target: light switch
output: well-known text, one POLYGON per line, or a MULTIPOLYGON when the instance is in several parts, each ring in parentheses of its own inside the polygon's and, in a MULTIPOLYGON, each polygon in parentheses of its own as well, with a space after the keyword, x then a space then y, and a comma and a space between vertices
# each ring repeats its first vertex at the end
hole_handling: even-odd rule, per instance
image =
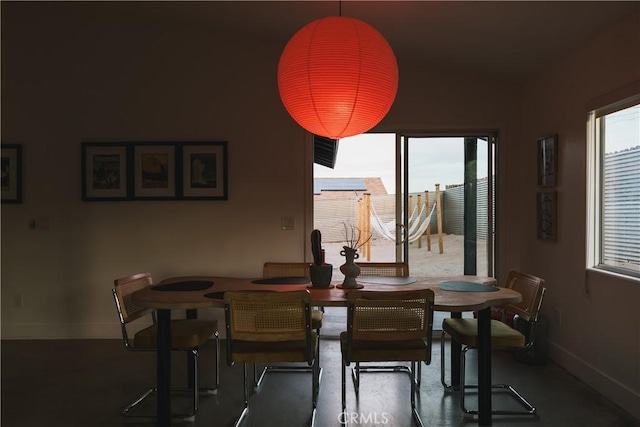
POLYGON ((45 217, 40 217, 36 218, 36 223, 35 225, 37 230, 49 230, 49 218, 45 217))
POLYGON ((34 219, 30 219, 28 222, 28 228, 31 230, 49 230, 49 218, 45 217, 39 217, 34 219))
POLYGON ((282 217, 281 222, 281 226, 282 230, 294 230, 295 228, 295 221, 293 217, 282 217))

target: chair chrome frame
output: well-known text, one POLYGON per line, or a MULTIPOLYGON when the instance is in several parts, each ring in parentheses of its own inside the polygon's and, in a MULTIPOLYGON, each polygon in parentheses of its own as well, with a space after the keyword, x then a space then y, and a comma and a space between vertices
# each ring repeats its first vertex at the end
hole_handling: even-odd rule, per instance
MULTIPOLYGON (((411 396, 410 400, 413 419, 417 422, 419 426, 425 427, 416 407, 416 395, 419 391, 418 371, 417 366, 422 362, 429 365, 431 360, 434 294, 432 290, 410 291, 393 291, 385 292, 359 291, 355 290, 348 293, 347 331, 342 333, 346 335, 346 348, 342 348, 341 353, 342 368, 341 370, 342 414, 346 414, 346 374, 347 366, 352 362, 356 363, 356 368, 352 368, 355 395, 359 397, 360 382, 358 373, 366 368, 370 372, 401 372, 409 374, 411 387, 411 396), (421 360, 408 360, 410 367, 402 365, 394 366, 370 366, 358 368, 359 361, 353 360, 352 346, 354 331, 354 321, 358 300, 362 298, 366 299, 371 298, 384 305, 403 303, 420 298, 424 299, 424 315, 422 319, 422 329, 398 330, 398 336, 402 337, 401 341, 405 339, 410 340, 421 339, 425 344, 425 355, 421 360)), ((362 340, 394 342, 393 338, 388 337, 389 333, 395 334, 395 331, 383 330, 378 329, 377 331, 355 332, 363 335, 362 340)), ((391 305, 391 310, 399 310, 398 306, 391 305)), ((344 418, 340 422, 347 425, 348 419, 344 418)), ((341 338, 341 347, 344 345, 341 338)))
MULTIPOLYGON (((276 277, 310 277, 310 267, 311 263, 305 262, 265 262, 263 265, 263 277, 267 278, 276 277)), ((253 367, 253 379, 254 377, 253 387, 255 392, 259 389, 266 375, 271 372, 312 372, 313 367, 307 366, 275 365, 268 365, 263 367, 259 374, 258 367, 254 362, 253 367)), ((322 317, 317 324, 316 332, 319 338, 321 338, 322 317)), ((320 366, 319 377, 319 385, 322 381, 322 369, 320 366)), ((318 346, 318 362, 319 364, 320 350, 318 346)), ((319 307, 320 312, 324 312, 324 307, 319 307)))
MULTIPOLYGON (((265 368, 259 380, 256 380, 256 363, 253 361, 254 371, 254 387, 256 390, 261 383, 266 372, 272 371, 285 372, 298 372, 303 371, 312 373, 312 411, 310 423, 311 427, 315 425, 321 370, 319 366, 319 337, 311 332, 311 311, 308 291, 301 291, 265 293, 257 291, 263 297, 270 298, 280 298, 289 294, 293 297, 297 296, 302 299, 304 306, 306 349, 308 367, 289 367, 275 366, 274 369, 265 368)), ((227 359, 229 367, 234 365, 233 348, 234 334, 232 324, 233 310, 231 302, 235 295, 257 293, 250 291, 243 292, 226 292, 225 297, 225 313, 227 337, 227 359)), ((247 361, 243 365, 243 388, 244 402, 242 411, 234 423, 234 427, 240 426, 249 412, 249 386, 247 361)), ((260 341, 269 342, 279 341, 277 338, 272 341, 264 338, 260 341)), ((252 333, 242 332, 244 336, 252 337, 252 333)))
MULTIPOLYGON (((405 262, 358 262, 357 264, 361 270, 359 277, 409 277, 409 265, 405 262)), ((362 365, 356 362, 355 365, 351 370, 351 374, 354 386, 359 388, 360 373, 400 372, 410 375, 414 380, 417 387, 421 387, 421 373, 422 364, 418 363, 416 374, 412 371, 415 367, 400 365, 362 365)))
MULTIPOLYGON (((188 388, 174 388, 171 392, 192 393, 192 410, 188 413, 180 413, 172 414, 172 418, 180 419, 191 422, 195 421, 195 416, 199 408, 199 395, 217 394, 220 382, 219 362, 220 358, 220 345, 219 332, 215 330, 214 334, 216 349, 215 387, 200 387, 198 367, 199 351, 197 347, 189 348, 172 348, 172 351, 183 351, 188 353, 189 374, 188 381, 188 388)), ((116 279, 116 286, 112 291, 118 314, 124 346, 127 350, 134 352, 155 352, 157 348, 137 348, 131 343, 126 325, 139 317, 150 314, 153 325, 157 323, 155 311, 135 306, 135 314, 131 320, 125 318, 125 310, 121 304, 117 288, 120 279, 116 279)), ((130 412, 140 405, 157 392, 157 386, 148 389, 121 410, 121 414, 126 417, 143 418, 154 418, 156 414, 135 414, 130 412)), ((149 273, 139 273, 129 278, 143 282, 150 287, 153 283, 149 273)), ((133 305, 129 297, 124 297, 125 304, 133 305)), ((129 307, 128 313, 133 307, 129 307)))
MULTIPOLYGON (((529 339, 523 347, 513 348, 504 348, 508 350, 526 350, 531 348, 535 341, 535 332, 538 315, 546 290, 544 286, 544 280, 534 276, 510 270, 506 287, 514 289, 514 283, 518 280, 522 280, 528 283, 532 288, 523 293, 523 301, 518 304, 511 304, 503 308, 503 321, 507 310, 525 317, 531 324, 529 339)), ((460 406, 465 416, 478 416, 478 410, 468 409, 465 404, 466 389, 478 389, 478 384, 466 384, 466 355, 468 351, 477 348, 470 345, 464 345, 460 354, 460 386, 454 386, 447 383, 445 377, 445 344, 447 334, 443 327, 441 335, 441 382, 446 392, 460 391, 460 406)), ((492 415, 535 415, 537 410, 528 400, 511 385, 503 383, 497 383, 490 386, 495 390, 506 391, 520 404, 524 407, 524 411, 497 409, 492 410, 492 415)), ((496 319, 490 322, 498 322, 496 319)))

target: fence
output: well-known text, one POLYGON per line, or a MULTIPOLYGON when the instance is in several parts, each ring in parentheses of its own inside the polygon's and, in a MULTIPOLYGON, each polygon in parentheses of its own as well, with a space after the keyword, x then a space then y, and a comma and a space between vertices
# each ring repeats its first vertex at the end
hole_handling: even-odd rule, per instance
POLYGON ((604 197, 603 257, 608 264, 636 270, 640 270, 640 145, 631 149, 605 155, 604 197))
MULTIPOLYGON (((358 210, 356 196, 350 199, 337 199, 315 200, 314 227, 321 230, 323 234, 323 240, 327 242, 337 242, 344 241, 345 234, 344 223, 357 225, 358 210)), ((463 203, 464 197, 464 186, 449 187, 441 193, 443 232, 446 234, 463 235, 464 207, 463 203)), ((371 203, 377 214, 383 222, 390 222, 395 221, 395 194, 371 196, 371 203)), ((477 233, 479 239, 486 239, 487 231, 487 180, 478 181, 478 198, 477 202, 478 210, 477 233)), ((437 232, 437 215, 433 214, 431 218, 430 227, 432 235, 437 232)), ((428 213, 435 202, 435 192, 431 191, 429 201, 428 213)), ((424 198, 424 193, 411 193, 416 201, 419 194, 424 198)), ((374 231, 373 239, 383 238, 374 231)))

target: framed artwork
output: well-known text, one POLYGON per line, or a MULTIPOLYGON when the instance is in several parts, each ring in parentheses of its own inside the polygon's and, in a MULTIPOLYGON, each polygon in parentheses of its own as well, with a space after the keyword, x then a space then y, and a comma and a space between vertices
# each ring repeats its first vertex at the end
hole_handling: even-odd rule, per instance
POLYGON ((556 191, 543 191, 537 193, 537 211, 538 233, 538 238, 544 240, 556 240, 557 236, 557 207, 556 205, 557 195, 556 191))
POLYGON ((19 144, 2 144, 1 151, 1 158, 0 162, 1 166, 1 203, 22 203, 22 146, 19 144))
POLYGON ((128 166, 129 151, 127 144, 107 143, 82 143, 82 201, 104 201, 127 200, 129 196, 130 176, 128 166))
POLYGON ((538 177, 538 186, 547 187, 552 187, 557 185, 558 160, 557 157, 557 135, 547 137, 538 139, 537 155, 538 157, 537 173, 538 177))
POLYGON ((227 142, 204 142, 202 143, 185 143, 182 146, 182 198, 189 199, 228 200, 227 172, 227 142))
POLYGON ((141 199, 154 200, 165 199, 175 199, 177 195, 176 192, 176 147, 174 143, 135 143, 133 147, 134 199, 141 199))

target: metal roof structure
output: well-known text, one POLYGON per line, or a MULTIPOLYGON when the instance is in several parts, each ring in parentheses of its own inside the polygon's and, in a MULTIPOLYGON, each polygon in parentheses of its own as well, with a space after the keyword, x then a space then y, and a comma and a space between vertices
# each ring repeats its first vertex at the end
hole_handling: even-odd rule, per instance
POLYGON ((367 187, 363 178, 314 178, 314 195, 321 194, 322 191, 366 191, 367 187))

